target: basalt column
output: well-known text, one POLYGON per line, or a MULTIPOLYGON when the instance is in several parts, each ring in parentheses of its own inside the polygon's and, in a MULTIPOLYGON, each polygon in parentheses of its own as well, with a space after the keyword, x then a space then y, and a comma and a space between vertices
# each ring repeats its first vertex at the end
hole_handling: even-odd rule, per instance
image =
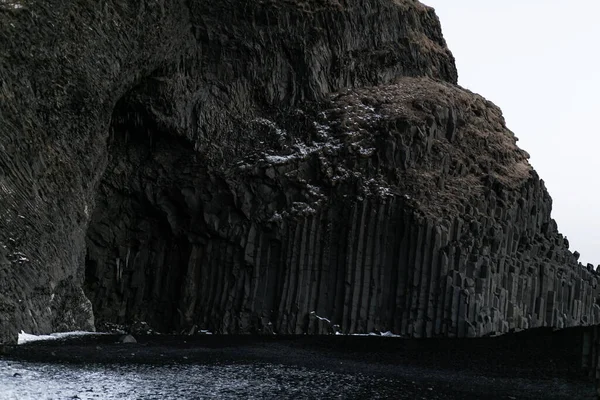
MULTIPOLYGON (((89 330, 105 321, 145 320, 163 331, 182 325, 203 325, 210 319, 225 332, 276 321, 280 275, 269 275, 263 301, 248 303, 251 282, 262 282, 259 270, 248 267, 248 240, 262 240, 257 255, 267 248, 275 261, 282 241, 274 240, 266 223, 271 216, 246 214, 250 200, 259 193, 276 197, 276 210, 287 208, 280 198, 293 199, 294 188, 276 182, 274 190, 262 187, 259 179, 249 193, 227 183, 227 174, 240 174, 232 168, 249 156, 278 153, 307 136, 283 136, 273 129, 272 140, 252 132, 251 125, 271 127, 274 120, 280 121, 307 101, 321 101, 326 95, 343 89, 388 84, 404 76, 429 77, 453 83, 458 79, 454 60, 445 43, 435 11, 413 0, 284 1, 199 0, 195 1, 33 1, 0 1, 0 282, 0 342, 16 342, 17 332, 44 333, 68 330, 89 330), (151 86, 143 101, 134 87, 151 86), (95 316, 84 293, 84 274, 86 292, 94 304, 95 316)), ((285 262, 274 262, 267 267, 280 274, 285 262)))
POLYGON ((19 330, 35 333, 101 328, 108 323, 131 325, 142 320, 159 332, 197 332, 200 328, 222 333, 361 333, 390 331, 406 336, 477 336, 542 326, 562 327, 600 323, 599 276, 590 265, 582 267, 551 217, 551 198, 494 104, 456 85, 457 73, 434 10, 414 0, 276 1, 199 0, 195 1, 25 1, 0 3, 0 191, 0 342, 15 342, 19 330))

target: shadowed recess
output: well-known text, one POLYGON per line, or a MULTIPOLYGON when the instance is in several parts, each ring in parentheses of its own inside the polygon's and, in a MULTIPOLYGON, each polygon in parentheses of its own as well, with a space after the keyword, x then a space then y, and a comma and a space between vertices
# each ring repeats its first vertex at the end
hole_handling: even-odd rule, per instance
MULTIPOLYGON (((203 171, 200 156, 195 154, 187 140, 163 132, 141 105, 130 102, 126 96, 118 102, 113 114, 108 143, 108 166, 97 191, 96 204, 87 233, 86 280, 85 287, 87 295, 92 301, 97 326, 101 327, 107 322, 123 324, 133 321, 145 321, 161 331, 170 331, 180 325, 181 317, 178 307, 180 300, 182 280, 186 273, 190 252, 190 239, 196 234, 200 238, 204 229, 190 217, 193 211, 186 204, 185 194, 194 183, 186 171, 203 171)), ((202 175, 194 179, 202 182, 202 175)))

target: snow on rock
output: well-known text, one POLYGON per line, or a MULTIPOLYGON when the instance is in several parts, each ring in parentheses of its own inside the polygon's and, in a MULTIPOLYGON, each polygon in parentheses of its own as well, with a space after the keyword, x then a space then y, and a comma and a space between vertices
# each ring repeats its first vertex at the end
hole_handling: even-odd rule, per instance
POLYGON ((370 337, 374 336, 379 337, 402 338, 402 335, 395 334, 390 331, 385 332, 378 333, 378 332, 363 333, 347 334, 340 332, 336 332, 335 335, 346 336, 359 336, 370 337))
POLYGON ((20 3, 20 2, 9 0, 0 0, 0 6, 3 6, 14 9, 19 9, 23 8, 23 4, 20 3))
POLYGON ((401 335, 393 334, 392 332, 388 331, 383 333, 371 332, 367 334, 352 334, 349 336, 368 336, 387 337, 391 337, 398 338, 402 337, 401 335))
POLYGON ((315 311, 313 311, 309 314, 315 317, 319 320, 324 321, 330 324, 331 324, 331 321, 329 319, 322 317, 318 316, 315 311))
POLYGON ((385 332, 381 333, 381 336, 388 337, 401 337, 401 335, 399 335, 395 334, 390 331, 385 332))

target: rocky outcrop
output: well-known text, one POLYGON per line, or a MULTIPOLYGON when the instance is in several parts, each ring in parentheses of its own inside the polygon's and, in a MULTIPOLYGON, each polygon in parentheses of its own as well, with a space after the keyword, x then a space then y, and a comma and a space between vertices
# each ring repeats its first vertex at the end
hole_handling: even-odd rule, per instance
POLYGON ((253 137, 265 131, 283 143, 280 148, 251 154, 215 170, 208 169, 189 144, 164 136, 144 137, 124 143, 124 135, 115 134, 109 165, 88 233, 88 291, 99 321, 125 323, 139 318, 159 329, 206 329, 222 332, 255 332, 309 333, 390 331, 407 336, 475 336, 541 326, 567 326, 598 322, 600 308, 595 303, 597 279, 593 273, 577 265, 550 217, 551 199, 527 162, 527 154, 517 147, 512 133, 506 129, 499 110, 485 99, 449 84, 425 78, 403 78, 393 85, 349 90, 332 95, 312 109, 296 109, 294 117, 282 117, 282 125, 264 118, 251 121, 247 129, 253 137), (286 144, 286 138, 295 138, 299 142, 286 144))
POLYGON ((599 322, 597 275, 578 264, 550 216, 551 199, 493 103, 456 86, 456 70, 433 10, 411 0, 283 1, 224 1, 125 2, 121 1, 46 4, 42 2, 0 3, 0 46, 7 51, 0 59, 0 118, 0 340, 11 340, 18 330, 42 332, 145 321, 154 330, 278 333, 308 333, 389 331, 408 336, 474 336, 539 326, 567 326, 599 322))

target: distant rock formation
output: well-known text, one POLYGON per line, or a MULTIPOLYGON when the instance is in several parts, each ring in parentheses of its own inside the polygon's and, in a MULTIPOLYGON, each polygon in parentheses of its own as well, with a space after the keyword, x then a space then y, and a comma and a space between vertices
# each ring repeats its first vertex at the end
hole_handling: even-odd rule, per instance
POLYGON ((143 322, 162 332, 206 330, 219 333, 360 333, 378 331, 417 337, 444 336, 477 336, 539 326, 561 327, 600 322, 596 273, 579 265, 550 215, 552 200, 503 120, 500 110, 484 98, 456 86, 457 72, 433 9, 411 0, 245 0, 150 2, 55 2, 22 0, 0 3, 0 182, 0 342, 11 342, 20 330, 37 333, 143 322))

